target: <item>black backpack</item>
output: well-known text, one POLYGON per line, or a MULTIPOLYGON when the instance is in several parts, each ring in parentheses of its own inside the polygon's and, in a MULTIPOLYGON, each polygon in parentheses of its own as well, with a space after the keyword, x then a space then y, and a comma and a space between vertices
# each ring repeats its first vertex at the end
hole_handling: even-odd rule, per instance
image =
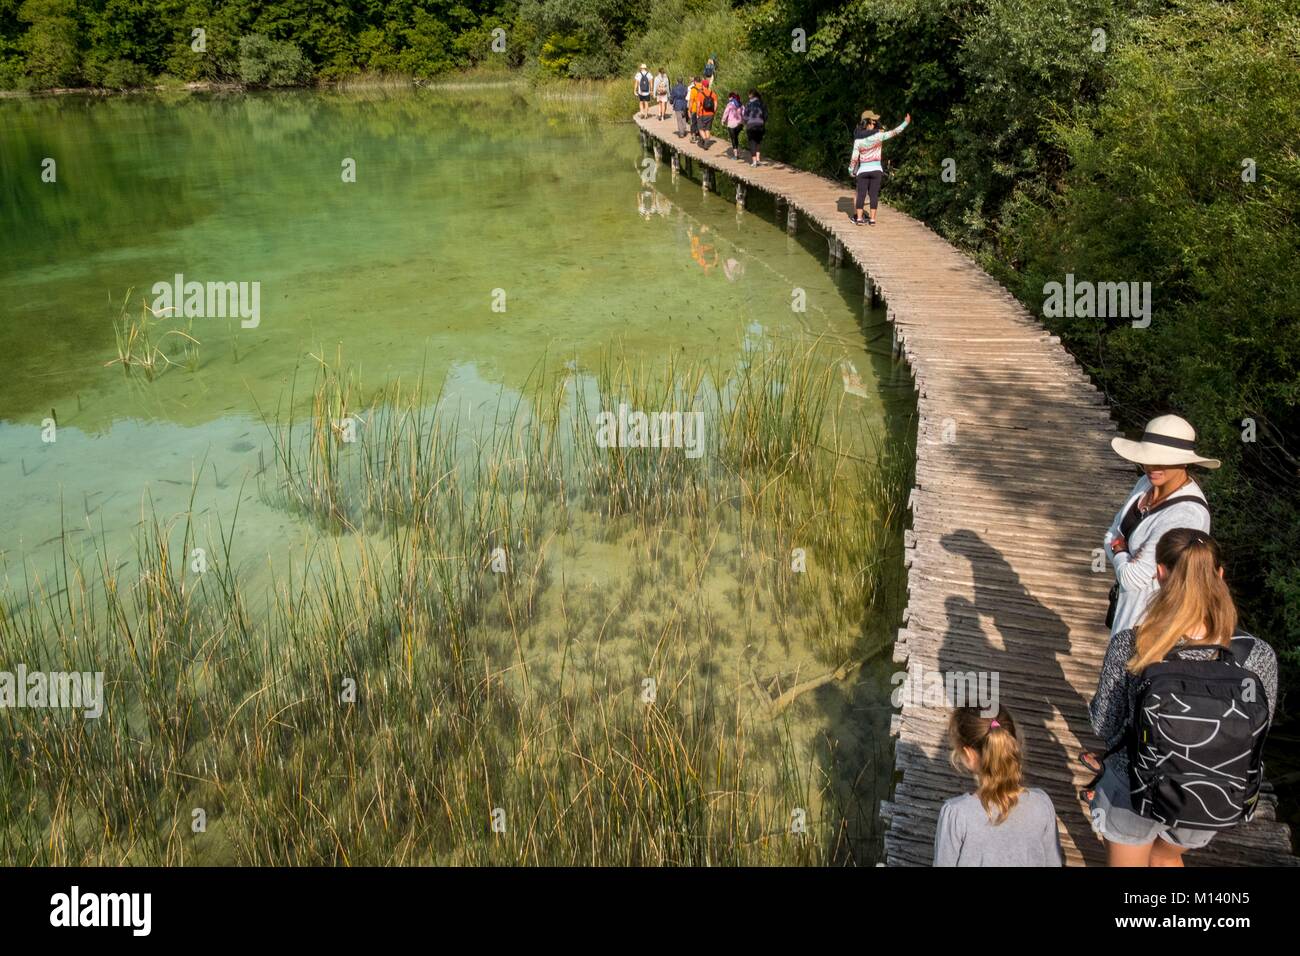
POLYGON ((644 72, 639 74, 640 84, 640 90, 642 94, 649 94, 651 90, 651 78, 649 74, 644 72))
POLYGON ((1123 745, 1128 747, 1132 806, 1139 815, 1170 825, 1202 830, 1226 829, 1253 818, 1263 775, 1262 752, 1270 721, 1266 692, 1260 677, 1244 666, 1255 639, 1238 632, 1227 647, 1215 647, 1216 657, 1198 660, 1180 656, 1184 648, 1175 648, 1162 661, 1149 665, 1140 675, 1132 723, 1123 745))
POLYGON ((700 108, 701 112, 710 113, 715 112, 717 100, 715 94, 710 90, 705 90, 702 94, 700 108))

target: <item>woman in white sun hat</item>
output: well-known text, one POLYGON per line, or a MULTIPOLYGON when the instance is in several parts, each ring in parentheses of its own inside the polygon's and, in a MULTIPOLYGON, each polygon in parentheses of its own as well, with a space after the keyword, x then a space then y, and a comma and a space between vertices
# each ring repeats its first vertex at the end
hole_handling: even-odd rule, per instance
POLYGON ((1117 513, 1104 538, 1105 549, 1113 567, 1115 578, 1107 620, 1112 635, 1136 625, 1159 588, 1156 569, 1156 547, 1163 533, 1175 528, 1188 528, 1210 533, 1210 513, 1204 494, 1187 470, 1192 464, 1215 470, 1221 462, 1201 456, 1195 450, 1195 429, 1181 417, 1166 415, 1150 420, 1140 441, 1112 438, 1112 447, 1121 457, 1141 465, 1144 472, 1117 513))

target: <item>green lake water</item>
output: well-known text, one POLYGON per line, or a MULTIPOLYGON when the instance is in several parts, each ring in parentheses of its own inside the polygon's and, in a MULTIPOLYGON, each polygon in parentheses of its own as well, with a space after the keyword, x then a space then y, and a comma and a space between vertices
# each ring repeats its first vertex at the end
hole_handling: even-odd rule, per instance
MULTIPOLYGON (((634 128, 597 120, 593 103, 528 98, 515 89, 0 100, 0 576, 20 595, 94 538, 129 567, 143 507, 167 521, 187 511, 227 524, 239 508, 238 558, 251 577, 284 565, 324 533, 257 494, 256 475, 271 458, 263 416, 285 401, 296 375, 299 397, 309 390, 317 356, 340 357, 372 388, 425 376, 471 423, 520 390, 542 362, 586 372, 611 351, 655 367, 671 359, 739 364, 748 352, 782 346, 814 348, 835 369, 836 401, 862 429, 844 440, 861 455, 871 455, 870 434, 905 433, 913 405, 911 380, 892 358, 884 315, 864 310, 861 274, 827 266, 825 240, 811 231, 792 238, 774 222, 770 199, 751 192, 747 212, 738 212, 725 177, 714 194, 664 165, 647 170, 634 128), (152 287, 179 274, 188 281, 260 283, 260 317, 254 329, 227 318, 157 319, 155 335, 176 327, 196 339, 192 360, 146 380, 119 365, 113 324, 154 301, 152 287), (47 158, 54 160, 55 182, 42 181, 47 158), (342 177, 348 160, 355 163, 355 183, 342 177)), ((588 578, 619 574, 619 548, 604 545, 585 558, 588 578)), ((886 747, 886 712, 871 718, 876 748, 886 747)), ((787 652, 796 672, 808 657, 795 647, 787 652)))
MULTIPOLYGON (((828 360, 843 358, 859 373, 867 394, 851 396, 871 424, 884 425, 889 401, 910 402, 907 382, 888 383, 888 334, 878 315, 864 331, 860 274, 827 269, 819 237, 788 238, 751 194, 753 212, 738 216, 731 201, 661 167, 647 184, 636 133, 626 126, 603 124, 572 102, 538 105, 511 91, 490 90, 357 95, 303 93, 179 98, 60 98, 0 102, 4 133, 0 164, 0 508, 6 516, 0 546, 7 569, 54 555, 61 524, 125 534, 138 520, 145 491, 162 514, 186 509, 195 469, 205 463, 196 504, 229 514, 243 478, 255 474, 266 431, 258 414, 286 396, 294 374, 310 384, 314 353, 358 366, 367 387, 423 374, 472 412, 495 405, 500 391, 520 388, 543 356, 584 365, 610 349, 644 360, 732 358, 761 343, 827 335, 828 360), (113 325, 129 292, 129 314, 179 272, 189 281, 260 282, 260 323, 249 329, 230 319, 198 318, 157 325, 186 329, 199 343, 197 369, 171 367, 148 384, 126 377, 116 358, 113 325), (41 422, 54 415, 58 440, 43 443, 41 422), (54 159, 56 182, 42 182, 44 159, 54 159), (790 308, 796 287, 806 294, 806 312, 790 308), (346 159, 355 160, 356 182, 342 181, 346 159)), ((272 544, 301 529, 248 496, 244 529, 272 544)))

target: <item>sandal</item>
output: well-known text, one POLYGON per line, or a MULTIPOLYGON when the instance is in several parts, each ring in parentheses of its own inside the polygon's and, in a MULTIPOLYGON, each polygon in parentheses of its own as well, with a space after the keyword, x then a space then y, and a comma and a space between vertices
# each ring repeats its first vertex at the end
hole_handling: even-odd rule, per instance
POLYGON ((1078 761, 1095 775, 1088 784, 1079 791, 1080 799, 1087 803, 1091 803, 1098 785, 1105 771, 1104 757, 1099 757, 1095 752, 1085 751, 1079 754, 1078 761), (1088 758, 1092 759, 1095 763, 1090 763, 1088 758))

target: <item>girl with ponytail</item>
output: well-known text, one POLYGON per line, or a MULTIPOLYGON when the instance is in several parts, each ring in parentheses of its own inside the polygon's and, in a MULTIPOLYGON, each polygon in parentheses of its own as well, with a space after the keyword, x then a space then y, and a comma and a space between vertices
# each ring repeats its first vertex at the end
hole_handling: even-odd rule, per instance
POLYGON ((1056 815, 1050 797, 1040 789, 1025 789, 1022 778, 1022 749, 1013 718, 1005 708, 1000 708, 995 716, 986 716, 979 707, 956 707, 949 722, 952 764, 958 772, 975 775, 977 791, 947 800, 941 808, 936 833, 934 866, 1062 866, 1056 815))
POLYGON ((1240 656, 1247 671, 1260 677, 1271 721, 1275 704, 1278 668, 1275 654, 1268 644, 1238 629, 1236 608, 1226 583, 1219 546, 1208 533, 1191 527, 1166 530, 1156 547, 1156 574, 1160 586, 1137 626, 1114 633, 1103 662, 1098 687, 1089 709, 1095 734, 1115 750, 1101 762, 1095 753, 1082 754, 1082 762, 1100 776, 1088 797, 1094 828, 1106 841, 1109 866, 1181 866, 1184 851, 1208 845, 1216 831, 1169 825, 1134 812, 1127 748, 1122 746, 1134 722, 1142 674, 1148 667, 1163 661, 1174 651, 1185 660, 1213 660, 1222 653, 1215 648, 1231 646, 1240 656))

